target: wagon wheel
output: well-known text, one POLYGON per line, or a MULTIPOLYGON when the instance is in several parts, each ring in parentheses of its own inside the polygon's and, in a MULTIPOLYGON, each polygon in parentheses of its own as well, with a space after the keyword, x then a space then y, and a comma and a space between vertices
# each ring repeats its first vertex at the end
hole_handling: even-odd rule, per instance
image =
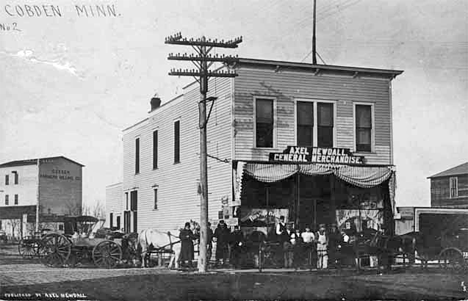
POLYGON ((465 264, 462 252, 456 248, 447 248, 443 250, 442 250, 440 254, 439 255, 439 266, 445 269, 461 269, 465 267, 465 264))
POLYGON ((18 248, 19 253, 22 257, 26 259, 30 259, 34 258, 37 254, 38 245, 37 242, 27 241, 20 241, 18 248))
POLYGON ((67 262, 71 252, 71 248, 72 244, 65 236, 58 234, 50 234, 45 237, 42 240, 39 252, 41 256, 41 262, 47 266, 54 267, 60 267, 67 262))
POLYGON ((92 257, 95 265, 101 268, 112 268, 116 266, 122 259, 122 248, 116 243, 112 241, 103 241, 94 247, 92 253, 92 257))

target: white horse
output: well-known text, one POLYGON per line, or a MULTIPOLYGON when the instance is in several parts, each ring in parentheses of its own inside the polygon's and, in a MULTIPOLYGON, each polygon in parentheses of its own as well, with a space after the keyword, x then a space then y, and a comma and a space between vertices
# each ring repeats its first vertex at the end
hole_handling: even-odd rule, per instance
POLYGON ((138 242, 141 248, 141 257, 142 267, 147 267, 147 261, 149 253, 152 249, 168 251, 172 253, 168 268, 171 268, 174 263, 176 269, 180 268, 179 267, 179 257, 181 249, 180 239, 176 236, 168 232, 163 232, 153 229, 147 229, 140 232, 138 238, 138 242))

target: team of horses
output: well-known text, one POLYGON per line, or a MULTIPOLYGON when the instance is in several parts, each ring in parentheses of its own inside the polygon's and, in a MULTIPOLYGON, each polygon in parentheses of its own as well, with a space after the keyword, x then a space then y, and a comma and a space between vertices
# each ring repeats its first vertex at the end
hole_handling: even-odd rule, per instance
MULTIPOLYGON (((422 253, 418 249, 422 250, 420 234, 416 232, 398 236, 392 235, 385 235, 377 230, 365 236, 358 236, 350 243, 353 247, 356 263, 356 268, 360 268, 362 258, 373 256, 377 257, 379 262, 378 269, 382 265, 388 269, 396 256, 401 256, 407 260, 407 264, 412 264, 415 260, 415 253, 422 253)), ((135 233, 129 238, 129 243, 135 251, 133 253, 133 259, 143 267, 148 267, 151 253, 170 253, 170 258, 168 268, 179 268, 179 258, 181 250, 181 244, 178 235, 180 230, 175 230, 167 232, 161 231, 154 229, 145 229, 136 234, 135 233)), ((195 221, 190 221, 196 233, 199 231, 199 226, 195 221)))

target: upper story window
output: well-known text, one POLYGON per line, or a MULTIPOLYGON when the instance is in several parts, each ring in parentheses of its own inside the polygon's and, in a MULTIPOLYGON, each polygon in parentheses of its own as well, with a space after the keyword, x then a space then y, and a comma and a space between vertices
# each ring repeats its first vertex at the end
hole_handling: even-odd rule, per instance
POLYGON ((450 198, 454 198, 458 197, 458 177, 450 177, 450 198))
POLYGON ((274 100, 272 99, 257 98, 255 101, 255 126, 256 130, 255 134, 256 139, 255 146, 258 147, 267 147, 272 148, 274 143, 273 139, 274 135, 274 100))
POLYGON ((153 169, 157 169, 158 167, 158 131, 156 130, 154 131, 153 132, 153 169))
POLYGON ((317 123, 318 127, 317 134, 317 147, 333 147, 334 137, 334 116, 333 103, 317 103, 317 119, 318 119, 317 123))
POLYGON ((19 204, 19 198, 18 194, 15 194, 14 199, 14 204, 17 205, 19 204))
POLYGON ((335 126, 334 115, 334 103, 330 102, 301 101, 297 101, 296 106, 296 123, 297 127, 296 132, 296 144, 302 146, 333 147, 334 145, 335 126))
POLYGON ((9 205, 9 195, 5 195, 5 205, 9 205))
POLYGON ((174 163, 180 163, 180 120, 178 120, 174 122, 174 163))
POLYGON ((140 138, 136 138, 135 141, 135 174, 138 174, 140 171, 140 138))
POLYGON ((14 175, 14 183, 15 185, 19 184, 19 175, 17 171, 12 171, 12 172, 14 175))
POLYGON ((125 198, 126 206, 125 205, 126 210, 129 210, 129 194, 127 191, 125 194, 125 198))
POLYGON ((7 175, 9 174, 5 175, 5 185, 9 185, 9 175, 7 175))
POLYGON ((372 105, 367 105, 355 104, 355 140, 356 144, 355 147, 357 152, 372 152, 372 133, 373 129, 372 120, 372 105))
POLYGON ((314 144, 314 111, 313 107, 314 103, 312 102, 297 102, 297 145, 304 146, 313 146, 314 144))

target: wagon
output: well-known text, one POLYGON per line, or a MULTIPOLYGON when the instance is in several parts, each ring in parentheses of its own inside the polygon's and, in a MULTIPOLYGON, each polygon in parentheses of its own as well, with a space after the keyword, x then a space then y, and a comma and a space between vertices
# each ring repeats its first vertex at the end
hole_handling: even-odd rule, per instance
POLYGON ((38 232, 33 236, 26 237, 19 241, 18 248, 18 252, 23 258, 27 259, 31 259, 36 257, 40 257, 41 243, 43 234, 42 232, 38 232))
POLYGON ((80 230, 81 235, 77 235, 77 231, 72 237, 63 234, 55 233, 46 235, 41 241, 41 260, 46 266, 55 267, 65 267, 63 266, 74 267, 79 263, 92 262, 96 266, 102 268, 113 268, 123 261, 123 257, 129 257, 134 253, 132 245, 129 241, 132 237, 120 235, 115 235, 104 237, 88 237, 94 225, 97 223, 98 219, 87 216, 75 217, 76 224, 76 228, 80 230))
POLYGON ((459 215, 453 214, 424 214, 420 218, 419 232, 412 233, 415 238, 415 258, 420 260, 423 267, 427 267, 431 263, 437 263, 439 267, 446 269, 466 269, 468 266, 468 219, 466 214, 459 215))

